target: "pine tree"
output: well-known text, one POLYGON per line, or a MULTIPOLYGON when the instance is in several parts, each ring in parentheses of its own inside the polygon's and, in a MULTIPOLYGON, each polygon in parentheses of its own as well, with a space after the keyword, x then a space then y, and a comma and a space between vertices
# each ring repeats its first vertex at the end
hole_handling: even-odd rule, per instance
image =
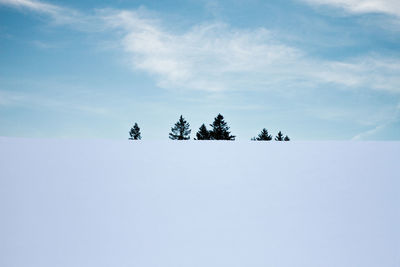
POLYGON ((178 121, 175 125, 175 126, 171 128, 171 133, 169 133, 169 138, 173 140, 189 140, 190 138, 190 136, 191 130, 189 129, 190 125, 181 115, 178 121))
POLYGON ((269 134, 267 130, 267 129, 264 128, 257 137, 252 138, 253 141, 268 141, 272 140, 272 135, 269 134))
POLYGON ((141 140, 141 136, 140 129, 137 123, 135 123, 133 127, 131 129, 129 133, 130 137, 129 140, 141 140))
POLYGON ((211 140, 235 140, 235 136, 231 135, 230 134, 229 128, 224 120, 224 117, 220 114, 218 114, 218 115, 214 120, 213 124, 209 124, 212 128, 212 130, 210 130, 210 136, 211 140))
POLYGON ((277 136, 275 137, 275 141, 283 141, 284 139, 283 135, 281 131, 279 131, 277 136))
POLYGON ((197 133, 196 134, 197 140, 210 140, 210 133, 207 129, 205 125, 206 124, 202 124, 199 129, 197 133))
POLYGON ((284 139, 284 141, 290 141, 290 138, 286 135, 284 139))

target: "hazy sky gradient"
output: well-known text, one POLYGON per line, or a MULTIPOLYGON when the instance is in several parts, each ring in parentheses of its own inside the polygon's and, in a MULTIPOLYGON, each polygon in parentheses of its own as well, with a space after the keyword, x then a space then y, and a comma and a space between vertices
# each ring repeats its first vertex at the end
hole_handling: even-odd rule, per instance
POLYGON ((188 120, 194 134, 202 123, 209 124, 218 113, 223 114, 239 140, 248 140, 265 127, 275 134, 280 129, 295 140, 400 140, 400 3, 390 0, 345 0, 216 1, 62 1, 45 2, 26 0, 0 0, 0 135, 32 137, 127 138, 129 129, 135 121, 141 126, 144 139, 167 139, 169 130, 181 113, 188 120))

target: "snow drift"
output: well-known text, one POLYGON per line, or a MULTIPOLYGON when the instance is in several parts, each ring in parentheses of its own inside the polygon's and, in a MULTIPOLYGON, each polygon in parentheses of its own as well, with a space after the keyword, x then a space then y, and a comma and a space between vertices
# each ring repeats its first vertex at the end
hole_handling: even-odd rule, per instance
POLYGON ((200 267, 286 266, 323 267, 352 267, 357 266, 396 267, 400 265, 400 142, 211 142, 203 141, 173 142, 85 141, 0 138, 0 266, 36 266, 40 267, 75 266, 200 267))

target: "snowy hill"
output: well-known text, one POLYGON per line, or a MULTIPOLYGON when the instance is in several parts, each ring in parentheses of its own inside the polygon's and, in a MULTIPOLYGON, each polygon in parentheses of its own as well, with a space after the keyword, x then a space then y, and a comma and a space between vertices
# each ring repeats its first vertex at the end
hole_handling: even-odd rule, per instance
POLYGON ((173 142, 85 141, 0 138, 0 266, 74 267, 78 266, 197 267, 251 267, 255 266, 288 267, 396 267, 400 266, 400 142, 209 142, 205 141, 173 142))

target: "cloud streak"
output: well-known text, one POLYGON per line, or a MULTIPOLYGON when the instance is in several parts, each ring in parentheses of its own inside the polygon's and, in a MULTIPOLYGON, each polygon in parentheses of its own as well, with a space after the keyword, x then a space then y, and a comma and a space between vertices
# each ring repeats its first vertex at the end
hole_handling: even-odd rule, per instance
MULTIPOLYGON (((300 51, 274 41, 270 33, 265 29, 247 30, 237 30, 221 23, 204 24, 196 26, 181 34, 171 33, 161 27, 161 23, 143 18, 137 12, 119 11, 113 11, 102 17, 107 25, 115 29, 124 29, 121 38, 121 47, 130 57, 130 63, 133 68, 145 71, 156 76, 161 87, 194 89, 214 91, 221 91, 246 86, 246 83, 269 84, 264 79, 260 79, 260 75, 266 75, 267 68, 271 71, 271 66, 285 65, 299 57, 300 51)), ((275 78, 271 77, 268 81, 272 82, 275 78)))
POLYGON ((62 8, 58 6, 50 4, 32 0, 0 0, 0 4, 18 8, 24 8, 29 9, 33 11, 50 14, 57 14, 64 10, 66 8, 62 8))
POLYGON ((399 93, 400 78, 400 61, 373 55, 349 59, 345 61, 329 61, 312 58, 299 49, 280 42, 273 33, 263 28, 250 30, 236 29, 221 23, 202 24, 193 27, 182 33, 171 33, 163 27, 161 22, 147 19, 137 12, 133 11, 113 11, 103 14, 102 18, 110 28, 122 30, 120 42, 122 48, 129 56, 129 62, 134 69, 146 71, 156 76, 159 86, 167 88, 195 89, 213 91, 236 90, 273 90, 277 88, 292 88, 302 86, 318 86, 322 84, 335 84, 344 88, 358 88, 362 87, 399 93))
POLYGON ((107 109, 100 107, 94 106, 85 102, 80 104, 73 101, 64 99, 61 97, 57 97, 43 96, 32 93, 22 92, 13 92, 2 90, 0 90, 0 107, 13 107, 36 108, 45 108, 53 110, 62 111, 73 111, 97 115, 105 115, 109 113, 107 109))
POLYGON ((396 16, 400 16, 400 2, 397 0, 301 0, 304 2, 308 3, 312 5, 325 6, 330 6, 343 9, 351 13, 361 14, 366 13, 380 13, 392 15, 396 16))
MULTIPOLYGON (((400 60, 386 58, 376 54, 339 61, 316 59, 297 48, 281 42, 274 33, 265 28, 247 29, 237 29, 223 23, 203 23, 179 32, 170 31, 164 22, 150 17, 142 10, 120 10, 110 9, 96 10, 94 14, 87 15, 72 9, 32 0, 0 0, 0 4, 26 9, 48 15, 56 23, 73 25, 79 30, 96 28, 110 34, 117 34, 117 46, 123 51, 130 66, 136 71, 144 71, 155 78, 159 87, 180 90, 197 90, 213 92, 255 90, 279 90, 316 87, 331 84, 343 89, 356 88, 382 90, 394 93, 400 93, 400 60)), ((327 0, 326 4, 338 5, 342 4, 351 10, 384 10, 388 6, 395 12, 397 5, 394 1, 385 0, 380 4, 376 1, 355 1, 327 0)), ((306 0, 311 3, 321 4, 321 0, 306 0)))
POLYGON ((23 9, 28 10, 42 14, 48 15, 52 18, 55 23, 61 24, 72 23, 82 19, 83 17, 81 13, 75 10, 43 2, 39 1, 29 0, 0 0, 0 4, 3 5, 19 9, 23 9))
POLYGON ((96 32, 101 31, 101 22, 96 17, 91 14, 85 14, 75 9, 34 0, 0 0, 0 5, 6 6, 20 10, 25 10, 48 17, 50 19, 50 23, 55 26, 62 26, 67 25, 72 27, 77 30, 81 31, 90 32, 96 32))

